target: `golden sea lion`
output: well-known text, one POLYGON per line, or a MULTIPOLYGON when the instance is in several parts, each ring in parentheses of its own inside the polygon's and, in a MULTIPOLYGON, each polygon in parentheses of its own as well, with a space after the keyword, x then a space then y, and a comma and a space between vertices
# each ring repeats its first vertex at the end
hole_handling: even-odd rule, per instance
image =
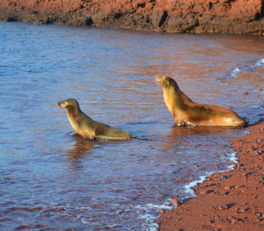
POLYGON ((156 75, 156 81, 159 82, 163 90, 163 94, 165 103, 169 111, 174 118, 175 124, 177 126, 188 126, 186 125, 195 126, 217 126, 240 127, 245 126, 245 121, 236 114, 236 113, 229 109, 217 106, 211 105, 202 104, 198 104, 194 102, 180 90, 175 80, 167 76, 162 76, 156 75))
POLYGON ((59 107, 66 108, 69 121, 75 132, 84 138, 88 139, 105 140, 123 140, 133 138, 133 136, 126 132, 116 128, 113 128, 105 124, 95 121, 81 111, 78 101, 74 99, 68 99, 57 103, 59 107))

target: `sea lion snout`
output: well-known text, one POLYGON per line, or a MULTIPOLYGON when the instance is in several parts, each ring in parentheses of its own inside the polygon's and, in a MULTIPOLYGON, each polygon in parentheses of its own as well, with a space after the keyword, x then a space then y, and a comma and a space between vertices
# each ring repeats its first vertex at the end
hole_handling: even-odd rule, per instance
POLYGON ((156 75, 156 82, 158 82, 159 84, 163 84, 162 83, 164 80, 166 76, 156 75))
POLYGON ((176 87, 178 90, 178 86, 175 80, 167 76, 157 75, 156 76, 156 80, 160 85, 163 88, 176 87))
POLYGON ((72 107, 77 108, 79 108, 79 104, 78 104, 77 100, 73 99, 68 99, 58 102, 58 106, 64 108, 72 107))
POLYGON ((60 101, 59 103, 58 101, 58 106, 62 108, 66 108, 68 105, 69 104, 65 101, 60 101))
POLYGON ((169 84, 167 76, 157 75, 156 76, 156 81, 162 88, 168 86, 169 84))

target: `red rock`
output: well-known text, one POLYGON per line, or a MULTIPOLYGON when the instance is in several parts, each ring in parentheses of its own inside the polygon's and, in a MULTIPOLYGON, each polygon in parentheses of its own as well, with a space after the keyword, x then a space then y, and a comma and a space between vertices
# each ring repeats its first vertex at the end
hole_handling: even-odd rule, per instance
POLYGON ((195 1, 191 0, 180 0, 176 1, 168 0, 145 1, 141 0, 117 0, 113 1, 103 0, 76 0, 72 1, 46 0, 39 1, 33 0, 0 0, 0 20, 5 21, 19 21, 36 23, 41 24, 56 23, 61 24, 82 26, 109 27, 139 30, 149 30, 175 32, 208 33, 218 33, 251 34, 264 35, 264 21, 263 12, 264 4, 262 0, 199 0, 195 1))
POLYGON ((171 205, 179 207, 177 206, 179 206, 183 203, 182 202, 176 199, 172 199, 171 201, 171 205))
POLYGON ((165 211, 162 209, 161 209, 157 211, 157 213, 162 214, 164 214, 165 211))
POLYGON ((234 218, 230 218, 232 219, 230 220, 232 224, 234 224, 238 221, 234 218))

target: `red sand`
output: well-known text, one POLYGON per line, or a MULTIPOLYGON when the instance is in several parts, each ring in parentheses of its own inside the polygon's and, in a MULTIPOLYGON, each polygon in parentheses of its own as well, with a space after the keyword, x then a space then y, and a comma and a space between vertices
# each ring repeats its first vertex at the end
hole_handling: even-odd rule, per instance
POLYGON ((175 209, 162 215, 157 221, 160 225, 160 231, 193 230, 207 230, 224 231, 237 230, 242 231, 246 230, 251 231, 264 231, 264 139, 264 122, 251 127, 250 133, 240 138, 232 138, 232 146, 237 153, 239 159, 239 163, 235 164, 234 169, 223 173, 216 173, 211 176, 204 182, 194 188, 198 196, 184 203, 175 209))

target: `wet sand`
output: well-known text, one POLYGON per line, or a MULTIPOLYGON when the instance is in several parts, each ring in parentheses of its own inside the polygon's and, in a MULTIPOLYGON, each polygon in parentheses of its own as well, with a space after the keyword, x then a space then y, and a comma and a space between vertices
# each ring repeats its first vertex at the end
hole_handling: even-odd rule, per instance
POLYGON ((232 170, 220 173, 216 173, 212 175, 204 182, 193 188, 198 196, 185 202, 175 209, 162 215, 157 221, 160 226, 160 231, 193 230, 215 230, 219 231, 230 230, 238 230, 240 231, 249 230, 259 231, 264 229, 264 143, 264 122, 250 128, 250 132, 243 137, 237 138, 231 138, 232 146, 237 153, 239 159, 232 170))

